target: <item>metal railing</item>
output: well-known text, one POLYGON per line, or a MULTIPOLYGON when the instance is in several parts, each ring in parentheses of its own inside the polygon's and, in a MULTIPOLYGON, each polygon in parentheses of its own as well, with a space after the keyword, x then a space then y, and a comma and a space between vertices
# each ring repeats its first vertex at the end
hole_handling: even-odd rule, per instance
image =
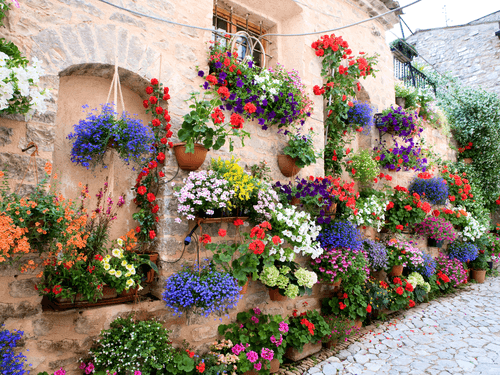
POLYGON ((428 89, 432 88, 435 94, 436 92, 436 88, 434 83, 430 81, 428 77, 423 73, 419 70, 412 66, 411 62, 402 62, 395 57, 394 58, 394 76, 405 84, 405 86, 411 86, 417 88, 428 89))

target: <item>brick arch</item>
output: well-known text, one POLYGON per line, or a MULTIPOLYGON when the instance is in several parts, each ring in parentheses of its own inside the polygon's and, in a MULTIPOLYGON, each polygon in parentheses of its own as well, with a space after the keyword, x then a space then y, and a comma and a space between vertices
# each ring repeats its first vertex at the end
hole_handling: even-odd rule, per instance
MULTIPOLYGON (((110 80, 111 81, 114 74, 115 66, 110 64, 90 63, 83 64, 79 64, 70 66, 59 73, 59 77, 74 76, 87 76, 98 77, 110 80)), ((118 73, 120 77, 120 81, 121 85, 128 88, 143 99, 147 99, 149 96, 145 91, 146 87, 150 85, 150 80, 138 74, 126 69, 119 67, 118 68, 118 73)))
POLYGON ((41 61, 46 74, 52 76, 60 75, 60 72, 71 71, 73 66, 81 66, 87 64, 101 64, 105 66, 115 65, 115 60, 121 68, 140 75, 151 78, 158 73, 158 63, 160 52, 158 47, 149 46, 149 40, 142 34, 133 32, 122 26, 113 24, 91 25, 84 23, 65 25, 55 28, 45 29, 36 35, 32 37, 31 58, 36 57, 41 61))

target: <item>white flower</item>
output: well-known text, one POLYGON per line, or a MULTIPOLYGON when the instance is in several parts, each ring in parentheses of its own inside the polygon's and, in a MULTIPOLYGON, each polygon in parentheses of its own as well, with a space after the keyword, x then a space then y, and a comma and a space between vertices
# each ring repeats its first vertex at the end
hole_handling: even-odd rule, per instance
POLYGON ((122 247, 124 244, 124 240, 120 238, 118 239, 117 240, 117 244, 122 247))
POLYGON ((118 270, 115 272, 115 276, 118 278, 120 278, 122 275, 122 271, 118 270))
POLYGON ((117 258, 121 259, 123 257, 123 253, 121 249, 116 248, 112 250, 112 255, 117 258))

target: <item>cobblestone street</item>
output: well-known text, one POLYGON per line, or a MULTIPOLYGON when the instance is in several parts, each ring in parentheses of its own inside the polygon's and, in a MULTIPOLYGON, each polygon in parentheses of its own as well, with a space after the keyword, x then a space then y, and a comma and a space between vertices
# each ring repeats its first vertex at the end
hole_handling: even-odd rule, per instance
POLYGON ((441 298, 426 304, 422 304, 404 313, 404 317, 382 324, 375 330, 368 333, 357 342, 351 345, 347 349, 309 369, 308 374, 326 375, 343 374, 369 375, 374 374, 423 374, 442 375, 465 374, 500 374, 500 315, 498 311, 500 307, 500 277, 487 279, 484 284, 473 284, 457 295, 441 298))

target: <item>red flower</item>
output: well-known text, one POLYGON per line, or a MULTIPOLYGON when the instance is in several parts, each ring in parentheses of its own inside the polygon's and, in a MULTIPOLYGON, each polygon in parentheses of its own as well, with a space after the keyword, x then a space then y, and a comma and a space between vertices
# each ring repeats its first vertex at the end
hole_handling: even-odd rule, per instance
POLYGON ((215 108, 214 112, 211 115, 212 119, 213 117, 213 122, 216 124, 223 123, 223 122, 225 119, 225 117, 223 113, 220 109, 221 108, 215 108))
POLYGON ((156 236, 156 234, 154 230, 150 230, 149 233, 149 237, 152 241, 156 236))
POLYGON ((344 293, 342 298, 344 299, 348 298, 348 297, 347 293, 344 293))
POLYGON ((158 164, 157 163, 157 162, 153 160, 154 161, 150 161, 148 164, 148 166, 150 170, 156 168, 158 164))
POLYGON ((367 312, 370 313, 372 312, 372 306, 370 305, 368 305, 366 309, 367 312))
POLYGON ((456 197, 455 199, 455 196, 451 196, 450 194, 449 199, 451 202, 455 201, 456 197))
POLYGON ((205 369, 205 364, 204 362, 200 362, 196 367, 196 368, 199 373, 203 373, 205 369))
POLYGON ((173 142, 168 142, 169 147, 172 148, 173 146, 173 142))
POLYGON ((402 295, 404 292, 404 290, 401 286, 396 289, 396 293, 399 295, 402 295))
MULTIPOLYGON (((165 122, 166 120, 168 124, 169 121, 170 123, 171 117, 166 109, 164 116, 165 122)), ((170 124, 166 125, 169 126, 170 126, 170 124)), ((169 130, 168 128, 167 130, 169 130)))
POLYGON ((152 208, 152 213, 157 213, 159 209, 159 207, 160 206, 156 205, 152 208))
POLYGON ((156 104, 158 101, 157 97, 155 96, 151 96, 149 99, 149 100, 152 104, 156 104))
POLYGON ((60 294, 62 292, 62 288, 61 285, 57 285, 53 288, 52 292, 56 295, 60 294))
POLYGON ((345 101, 347 98, 348 97, 344 94, 342 97, 342 101, 345 101))
POLYGON ((313 91, 315 95, 321 95, 325 93, 325 89, 323 88, 321 88, 317 85, 316 84, 313 88, 313 91))
POLYGON ((316 56, 317 56, 319 57, 324 55, 324 50, 320 49, 315 52, 316 56))
POLYGON ((187 348, 186 351, 188 354, 190 358, 194 358, 193 357, 195 354, 195 352, 190 352, 187 348))
POLYGON ((152 125, 155 127, 157 127, 161 125, 161 121, 158 119, 153 119, 152 121, 152 125))
POLYGON ((395 229, 396 228, 398 230, 402 230, 405 228, 401 225, 396 225, 395 229))
POLYGON ((433 216, 438 217, 440 215, 440 211, 436 209, 436 210, 433 211, 433 216))
POLYGON ((147 199, 149 202, 153 202, 156 198, 154 194, 152 193, 148 193, 147 195, 147 199))
POLYGON ((217 84, 217 79, 216 77, 212 75, 208 75, 206 79, 209 82, 214 85, 217 84))
POLYGON ((160 141, 162 144, 167 144, 168 141, 167 138, 161 138, 160 141))
POLYGON ((240 226, 244 224, 243 220, 239 219, 237 219, 232 223, 236 226, 240 226))
POLYGON ((265 247, 264 243, 260 240, 254 240, 249 246, 249 248, 254 254, 259 255, 263 253, 265 248, 265 247))
POLYGON ((409 306, 410 308, 415 306, 415 302, 412 300, 409 301, 409 306))
POLYGON ((157 160, 161 163, 163 163, 165 159, 165 154, 163 152, 159 152, 158 157, 157 155, 157 160))
POLYGON ((140 226, 137 226, 136 228, 136 232, 139 233, 141 230, 140 226))
POLYGON ((150 107, 149 106, 149 101, 148 100, 144 100, 143 102, 143 106, 146 108, 150 107))
POLYGON ((164 87, 164 94, 168 94, 169 92, 169 88, 168 87, 164 87))
POLYGON ((158 108, 157 106, 155 110, 157 114, 162 114, 163 112, 163 108, 159 106, 158 108))
POLYGON ((221 228, 220 230, 219 228, 218 234, 219 236, 224 237, 226 236, 227 232, 227 231, 221 228))
POLYGON ((412 209, 413 208, 409 205, 407 205, 403 207, 408 211, 411 211, 412 209))
POLYGON ((200 243, 201 242, 206 245, 207 244, 212 242, 212 240, 210 236, 211 235, 205 234, 204 233, 200 239, 200 243))
POLYGON ((162 99, 165 101, 169 100, 171 98, 169 94, 165 94, 167 95, 164 95, 162 99))
POLYGON ((249 113, 254 113, 256 110, 256 106, 252 103, 251 102, 247 103, 244 107, 244 110, 248 112, 249 113))
POLYGON ((391 201, 390 201, 387 206, 386 209, 387 210, 388 210, 394 207, 394 203, 391 201))
POLYGON ((244 119, 238 114, 234 113, 233 113, 230 118, 230 122, 232 126, 233 129, 239 129, 243 128, 244 119))
POLYGON ((413 292, 414 289, 412 285, 413 284, 407 283, 405 287, 406 290, 410 292, 413 292))
POLYGON ((154 88, 150 86, 149 85, 146 89, 146 93, 148 94, 152 94, 154 90, 154 88))
POLYGON ((281 242, 281 240, 279 236, 273 236, 272 238, 272 242, 276 245, 280 244, 281 242))
POLYGON ((342 310, 346 308, 346 305, 344 303, 340 302, 339 303, 339 308, 342 310))
POLYGON ((158 79, 154 78, 152 79, 151 80, 151 84, 153 85, 157 85, 159 83, 158 79))
POLYGON ((147 188, 144 186, 139 186, 138 190, 137 188, 137 193, 141 195, 143 195, 147 192, 147 188))
POLYGON ((95 257, 96 260, 100 261, 104 260, 103 259, 102 255, 98 254, 96 254, 95 257))
POLYGON ((230 93, 227 87, 223 86, 219 88, 217 92, 222 98, 226 98, 230 96, 230 93))

